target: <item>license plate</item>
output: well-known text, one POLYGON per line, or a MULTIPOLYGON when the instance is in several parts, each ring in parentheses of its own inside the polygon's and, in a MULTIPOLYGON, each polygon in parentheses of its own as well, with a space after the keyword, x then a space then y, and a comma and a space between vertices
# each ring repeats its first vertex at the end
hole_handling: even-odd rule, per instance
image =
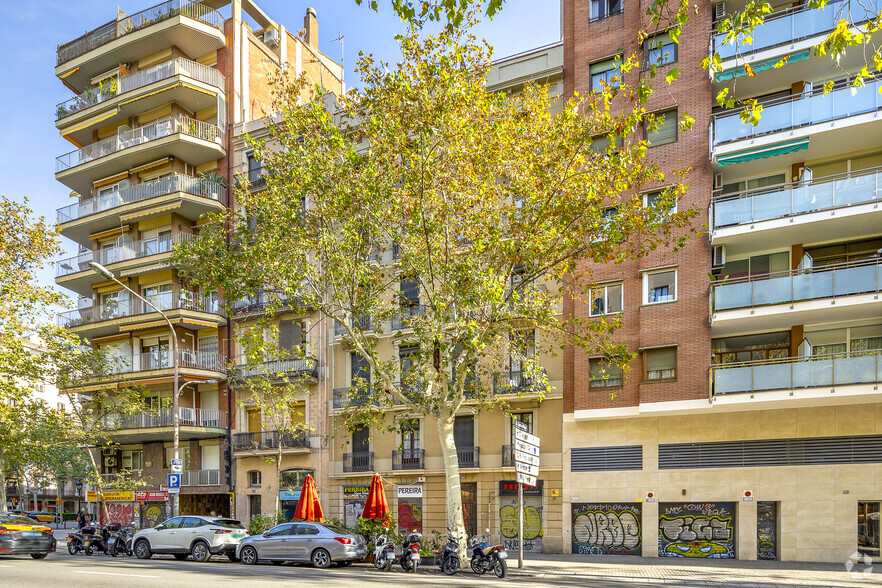
POLYGON ((21 534, 25 537, 38 537, 42 536, 42 533, 33 531, 25 531, 21 534))
POLYGON ((86 540, 84 543, 84 547, 88 547, 90 544, 89 540, 86 540))
POLYGON ((500 551, 498 554, 498 558, 501 559, 507 559, 508 557, 508 555, 506 551, 500 551))
POLYGON ((233 532, 232 537, 238 539, 244 538, 245 535, 242 533, 234 533, 233 532))

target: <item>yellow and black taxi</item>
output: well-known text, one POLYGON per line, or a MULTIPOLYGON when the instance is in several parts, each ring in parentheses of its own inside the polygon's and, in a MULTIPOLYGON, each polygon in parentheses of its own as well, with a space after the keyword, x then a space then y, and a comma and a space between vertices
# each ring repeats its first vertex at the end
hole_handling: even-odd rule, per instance
POLYGON ((33 519, 39 522, 49 523, 53 523, 57 522, 57 518, 55 514, 47 512, 37 511, 32 511, 23 516, 33 519))
POLYGON ((50 553, 56 551, 56 540, 51 529, 28 517, 0 513, 0 555, 12 555, 29 554, 35 559, 43 559, 50 553))

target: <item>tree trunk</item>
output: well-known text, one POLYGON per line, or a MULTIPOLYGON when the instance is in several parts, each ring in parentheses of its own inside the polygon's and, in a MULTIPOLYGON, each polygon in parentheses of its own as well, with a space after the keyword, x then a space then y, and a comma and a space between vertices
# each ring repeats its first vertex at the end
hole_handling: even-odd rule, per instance
POLYGON ((460 540, 459 551, 461 561, 465 562, 467 558, 466 550, 467 540, 465 533, 459 468, 457 450, 454 437, 454 414, 443 414, 437 420, 439 437, 445 470, 447 509, 447 525, 451 533, 460 540))
POLYGON ((278 444, 278 450, 275 463, 276 469, 276 474, 277 486, 275 494, 275 518, 272 525, 275 525, 279 519, 280 505, 280 494, 281 490, 280 479, 281 464, 282 458, 282 450, 281 437, 278 444))
POLYGON ((0 445, 0 513, 6 513, 7 511, 6 478, 5 474, 6 464, 5 451, 2 445, 0 445))
MULTIPOLYGON (((109 511, 106 503, 103 499, 103 479, 101 476, 100 470, 96 463, 94 453, 91 451, 86 451, 97 477, 97 494, 99 501, 100 509, 104 510, 105 519, 109 524, 109 511)), ((99 521, 93 521, 96 525, 100 520, 100 514, 97 514, 99 521)))

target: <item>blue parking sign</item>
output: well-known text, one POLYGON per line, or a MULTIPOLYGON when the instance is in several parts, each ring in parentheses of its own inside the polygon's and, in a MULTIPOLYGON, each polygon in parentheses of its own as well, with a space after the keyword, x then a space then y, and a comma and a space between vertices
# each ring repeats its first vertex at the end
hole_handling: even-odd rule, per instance
POLYGON ((169 491, 176 491, 180 489, 181 483, 181 475, 177 473, 168 474, 168 482, 167 484, 169 491))

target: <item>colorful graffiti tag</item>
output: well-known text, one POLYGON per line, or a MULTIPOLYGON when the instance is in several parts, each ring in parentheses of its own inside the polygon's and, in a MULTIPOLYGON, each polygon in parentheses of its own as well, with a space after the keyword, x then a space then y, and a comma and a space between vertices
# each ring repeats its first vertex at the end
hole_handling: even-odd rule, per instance
POLYGON ((757 559, 773 560, 777 560, 777 502, 759 501, 757 504, 757 559))
POLYGON ((616 555, 641 555, 641 503, 577 503, 572 505, 572 553, 616 555))
POLYGON ((659 507, 659 557, 716 558, 735 558, 735 514, 734 503, 661 503, 659 507))
MULTIPOLYGON (((541 506, 527 504, 524 508, 524 552, 541 552, 543 531, 541 513, 541 506)), ((518 551, 518 507, 514 505, 505 505, 500 508, 500 521, 503 547, 510 551, 518 551)))
MULTIPOLYGON (((124 503, 106 503, 110 523, 119 523, 123 525, 130 525, 133 519, 134 507, 132 502, 124 503)), ((109 522, 106 520, 103 508, 100 512, 100 524, 105 526, 109 522)))

